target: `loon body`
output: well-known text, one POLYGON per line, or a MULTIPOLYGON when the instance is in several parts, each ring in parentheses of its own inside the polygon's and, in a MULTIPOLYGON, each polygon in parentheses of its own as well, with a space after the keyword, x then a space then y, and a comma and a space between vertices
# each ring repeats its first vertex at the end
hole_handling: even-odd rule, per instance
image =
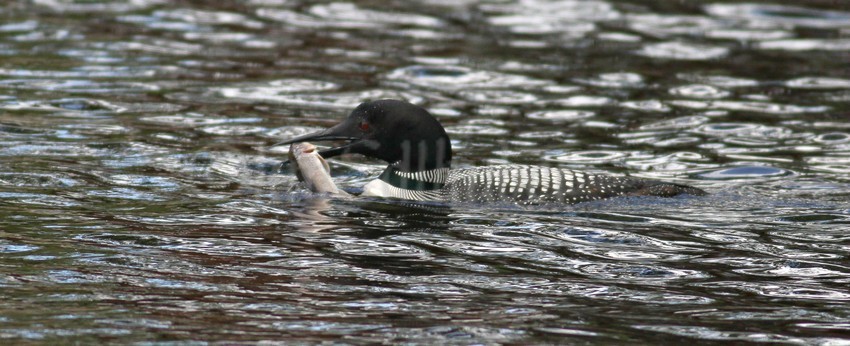
POLYGON ((451 151, 449 138, 441 124, 423 108, 399 100, 380 100, 360 104, 342 123, 326 130, 298 137, 281 143, 286 144, 323 140, 348 140, 349 144, 319 152, 321 156, 326 158, 347 153, 358 153, 390 163, 379 177, 365 185, 362 195, 422 201, 534 204, 563 203, 570 204, 621 196, 650 196, 671 197, 681 194, 706 195, 705 191, 690 186, 647 179, 593 174, 567 169, 525 165, 502 165, 457 169, 450 169, 451 151))

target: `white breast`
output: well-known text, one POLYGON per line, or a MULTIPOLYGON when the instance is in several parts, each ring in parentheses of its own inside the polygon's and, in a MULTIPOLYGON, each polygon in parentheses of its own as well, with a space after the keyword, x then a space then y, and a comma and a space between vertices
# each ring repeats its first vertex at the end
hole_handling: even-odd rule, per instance
POLYGON ((379 179, 375 179, 370 182, 364 186, 364 190, 361 196, 372 197, 398 197, 394 194, 395 190, 401 190, 379 179))
POLYGON ((441 201, 446 199, 445 192, 440 190, 431 190, 423 191, 403 189, 394 186, 380 179, 375 179, 365 185, 362 195, 360 196, 371 197, 397 198, 402 199, 424 201, 441 201))

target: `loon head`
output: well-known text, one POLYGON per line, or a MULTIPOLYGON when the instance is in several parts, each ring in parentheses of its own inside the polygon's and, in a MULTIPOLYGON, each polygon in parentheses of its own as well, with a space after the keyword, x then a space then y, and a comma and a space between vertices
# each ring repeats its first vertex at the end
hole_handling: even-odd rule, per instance
POLYGON ((398 100, 378 100, 363 103, 356 107, 344 121, 325 130, 305 135, 279 143, 288 144, 309 141, 342 140, 348 141, 346 145, 320 151, 320 155, 326 158, 348 153, 360 154, 388 162, 393 169, 403 172, 418 172, 450 167, 451 157, 451 147, 449 138, 441 124, 425 109, 407 102, 398 100))

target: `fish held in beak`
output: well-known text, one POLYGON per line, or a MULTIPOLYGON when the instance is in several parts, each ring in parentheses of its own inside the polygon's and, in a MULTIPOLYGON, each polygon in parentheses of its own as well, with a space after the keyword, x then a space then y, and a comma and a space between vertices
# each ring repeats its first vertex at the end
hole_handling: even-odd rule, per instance
POLYGON ((341 194, 346 194, 338 188, 332 180, 330 174, 330 167, 313 144, 305 142, 291 144, 289 152, 289 162, 294 163, 296 175, 300 181, 304 182, 311 191, 318 193, 341 194))

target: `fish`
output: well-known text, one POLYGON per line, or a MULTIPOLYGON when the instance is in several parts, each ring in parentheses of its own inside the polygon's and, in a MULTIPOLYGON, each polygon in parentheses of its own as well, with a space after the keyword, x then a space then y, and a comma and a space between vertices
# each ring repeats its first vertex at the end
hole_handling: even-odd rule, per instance
POLYGON ((289 160, 294 166, 296 175, 299 181, 304 182, 308 189, 316 193, 325 193, 335 195, 346 195, 348 194, 338 188, 331 178, 329 165, 319 153, 315 145, 307 142, 296 143, 291 145, 289 151, 289 160))

